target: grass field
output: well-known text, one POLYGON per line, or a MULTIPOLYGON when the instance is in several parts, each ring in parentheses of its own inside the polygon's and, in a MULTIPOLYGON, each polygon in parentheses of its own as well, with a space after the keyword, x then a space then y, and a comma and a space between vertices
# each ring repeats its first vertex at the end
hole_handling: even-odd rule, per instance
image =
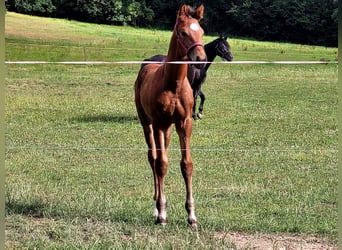
MULTIPOLYGON (((133 86, 140 65, 7 65, 6 89, 6 245, 8 249, 223 249, 238 247, 224 236, 230 232, 258 233, 307 236, 315 236, 330 246, 337 243, 337 65, 257 65, 217 64, 211 66, 203 89, 207 96, 203 119, 194 123, 192 142, 192 153, 195 169, 193 182, 197 216, 199 220, 199 230, 196 234, 187 226, 184 206, 185 192, 179 166, 180 155, 175 132, 171 141, 166 189, 169 224, 165 227, 155 226, 152 216, 152 174, 147 161, 146 148, 134 105, 133 86)), ((51 61, 100 60, 105 61, 139 60, 157 53, 166 53, 171 32, 107 26, 25 16, 8 12, 6 16, 6 61, 46 60, 51 61)), ((337 60, 337 49, 288 44, 251 41, 231 38, 230 42, 235 60, 337 60)), ((205 37, 206 43, 215 37, 205 37)))

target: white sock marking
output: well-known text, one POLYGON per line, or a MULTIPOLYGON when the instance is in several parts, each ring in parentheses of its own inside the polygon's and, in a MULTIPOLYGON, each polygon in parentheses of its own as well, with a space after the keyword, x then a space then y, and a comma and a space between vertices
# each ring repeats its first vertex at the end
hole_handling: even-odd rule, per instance
POLYGON ((156 206, 156 201, 153 201, 153 214, 154 218, 158 218, 158 214, 159 214, 158 210, 156 206))

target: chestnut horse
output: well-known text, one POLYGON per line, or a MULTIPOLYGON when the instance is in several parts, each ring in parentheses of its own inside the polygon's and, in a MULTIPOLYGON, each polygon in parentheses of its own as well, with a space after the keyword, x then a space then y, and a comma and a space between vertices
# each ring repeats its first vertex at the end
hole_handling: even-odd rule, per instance
MULTIPOLYGON (((139 73, 135 83, 135 102, 138 115, 144 132, 145 138, 148 148, 148 160, 153 171, 155 189, 153 198, 155 202, 154 216, 156 217, 156 224, 166 225, 166 210, 167 204, 164 189, 165 177, 167 173, 168 165, 167 149, 170 141, 173 125, 175 125, 177 133, 179 137, 181 153, 181 160, 180 165, 186 188, 186 198, 185 207, 188 214, 188 222, 193 228, 197 228, 197 219, 195 215, 195 211, 194 200, 192 192, 192 182, 193 164, 190 149, 190 139, 192 131, 192 108, 194 104, 194 100, 191 87, 187 77, 188 64, 176 63, 176 61, 183 61, 206 62, 206 56, 202 40, 203 34, 203 30, 199 24, 199 20, 203 19, 204 6, 200 5, 198 8, 194 9, 187 5, 183 4, 179 9, 176 22, 170 42, 168 53, 166 59, 165 64, 149 64, 142 68, 139 73)), ((201 69, 205 64, 196 64, 201 69)))

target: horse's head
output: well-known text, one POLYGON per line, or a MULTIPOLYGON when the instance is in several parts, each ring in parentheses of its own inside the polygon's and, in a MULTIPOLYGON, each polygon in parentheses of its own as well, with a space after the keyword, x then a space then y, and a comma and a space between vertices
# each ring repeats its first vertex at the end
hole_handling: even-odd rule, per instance
MULTIPOLYGON (((206 61, 206 56, 203 44, 202 39, 204 32, 199 23, 199 21, 203 18, 204 6, 200 5, 196 10, 187 5, 183 4, 180 8, 178 13, 177 20, 175 25, 174 32, 177 38, 177 42, 181 57, 186 58, 191 61, 197 62, 206 61)), ((203 68, 205 64, 194 64, 198 68, 203 68)))
POLYGON ((233 59, 233 57, 232 52, 231 52, 229 43, 227 41, 227 36, 220 36, 217 40, 217 44, 215 48, 216 48, 216 54, 222 58, 227 61, 232 61, 233 59))

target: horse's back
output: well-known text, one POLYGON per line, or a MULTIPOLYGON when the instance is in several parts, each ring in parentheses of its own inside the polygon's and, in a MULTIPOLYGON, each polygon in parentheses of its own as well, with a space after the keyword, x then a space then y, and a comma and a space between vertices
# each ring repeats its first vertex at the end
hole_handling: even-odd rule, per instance
POLYGON ((145 59, 144 58, 144 62, 145 62, 147 63, 142 63, 141 65, 141 69, 145 67, 146 65, 153 64, 158 64, 153 62, 161 62, 161 63, 165 61, 166 56, 158 54, 156 55, 155 55, 149 58, 145 59), (153 63, 150 63, 151 62, 153 63))

